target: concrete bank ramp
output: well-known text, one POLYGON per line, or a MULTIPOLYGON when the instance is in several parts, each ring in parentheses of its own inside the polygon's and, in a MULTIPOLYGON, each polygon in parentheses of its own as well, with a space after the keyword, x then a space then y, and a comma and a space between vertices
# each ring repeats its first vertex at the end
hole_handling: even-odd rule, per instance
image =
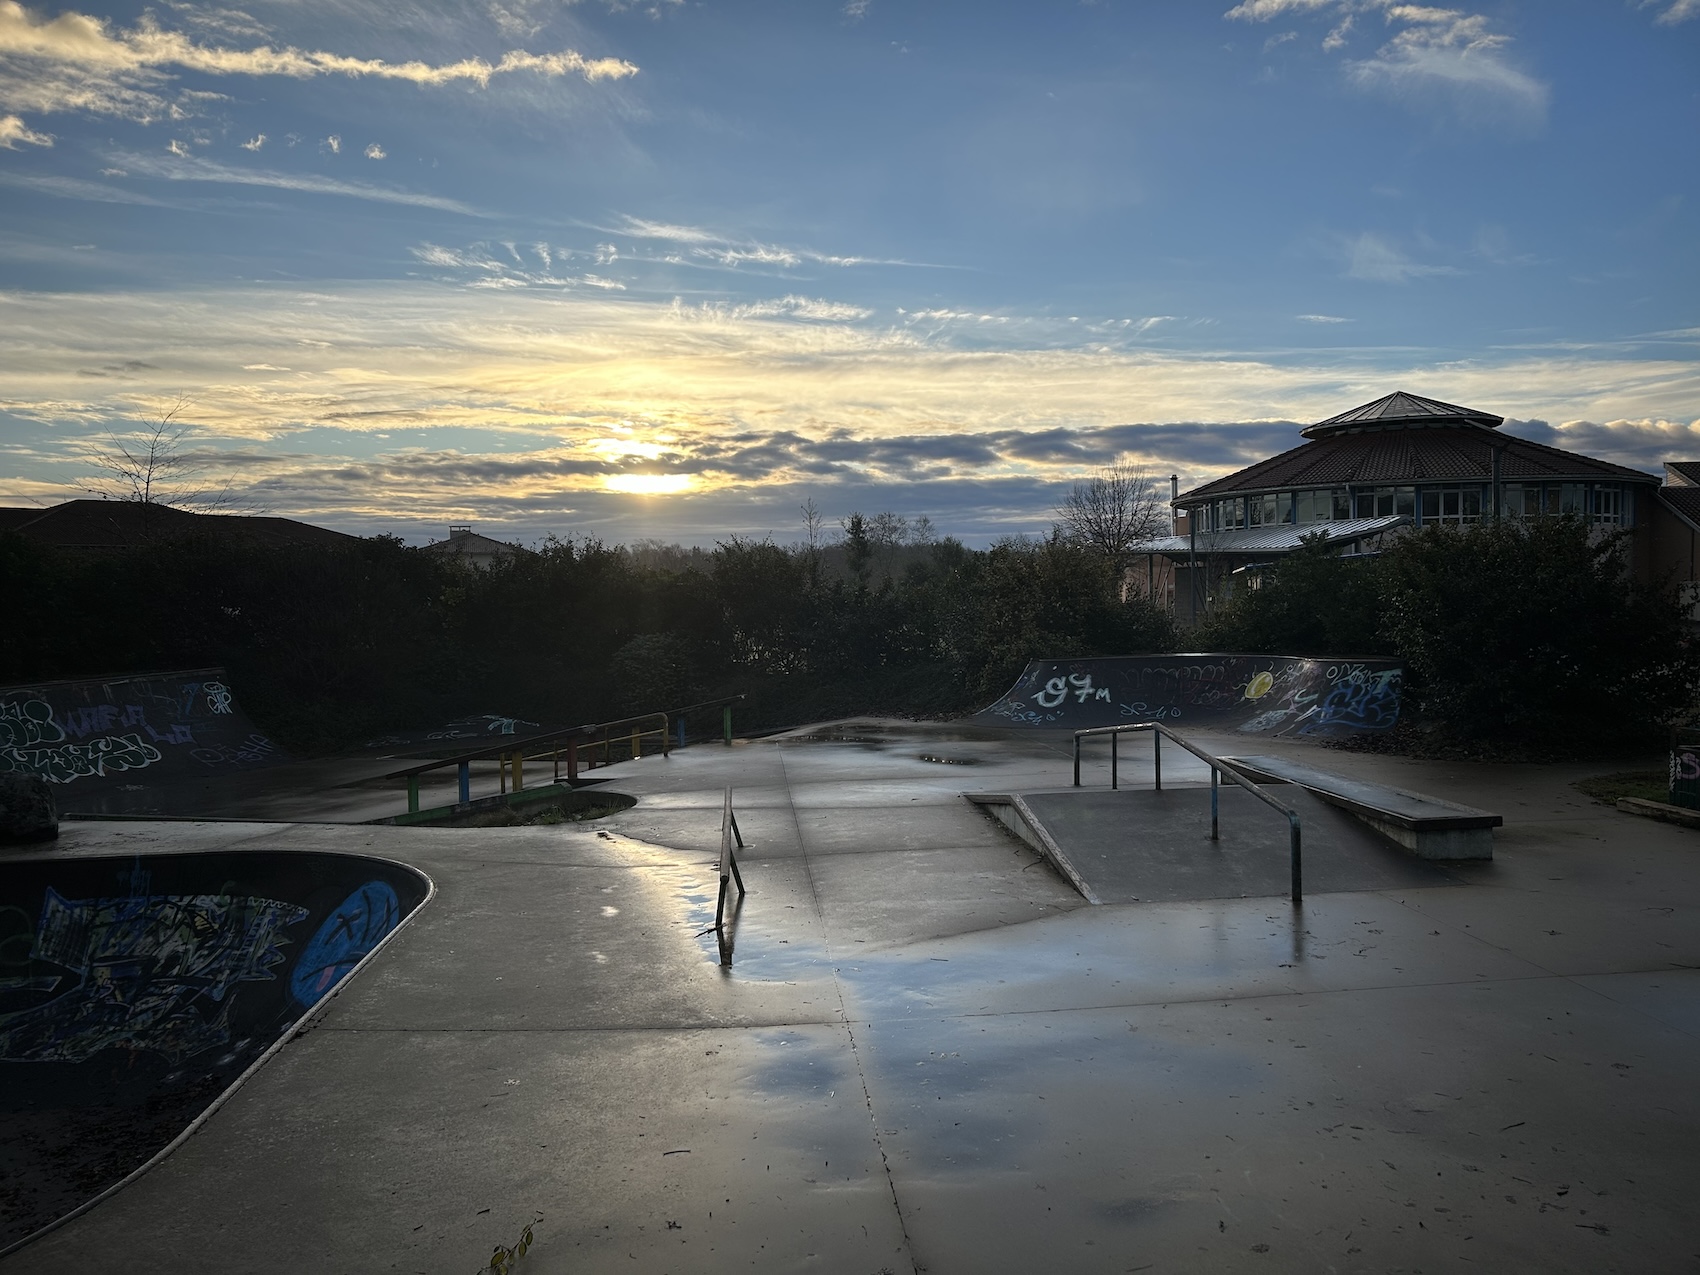
POLYGON ((1398 722, 1403 669, 1400 661, 1380 658, 1322 659, 1272 655, 1190 654, 1151 656, 1119 656, 1033 660, 1013 687, 993 704, 965 720, 976 724, 1070 730, 1154 720, 1179 728, 1233 729, 1246 734, 1333 737, 1391 729, 1398 722))
POLYGON ((45 855, 0 860, 0 1253, 114 1186, 166 1148, 404 920, 429 895, 429 879, 407 866, 361 856, 302 852, 225 851, 70 858, 45 855))
POLYGON ((254 725, 237 704, 223 668, 212 668, 96 679, 37 683, 0 688, 0 770, 35 774, 53 783, 60 812, 103 810, 122 803, 121 793, 223 778, 286 760, 277 745, 254 725))

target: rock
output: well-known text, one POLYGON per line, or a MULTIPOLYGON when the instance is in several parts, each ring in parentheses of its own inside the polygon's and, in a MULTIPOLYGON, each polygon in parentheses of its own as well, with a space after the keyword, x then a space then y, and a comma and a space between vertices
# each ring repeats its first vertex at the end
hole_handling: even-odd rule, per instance
POLYGON ((0 773, 0 844, 51 840, 58 836, 58 817, 50 784, 39 776, 17 772, 0 773))

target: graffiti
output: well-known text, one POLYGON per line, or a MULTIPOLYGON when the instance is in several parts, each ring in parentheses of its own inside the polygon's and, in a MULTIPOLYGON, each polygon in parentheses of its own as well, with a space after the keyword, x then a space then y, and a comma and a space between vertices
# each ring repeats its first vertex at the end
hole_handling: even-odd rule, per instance
POLYGON ((159 761, 162 755, 157 748, 143 742, 137 733, 122 736, 107 736, 81 744, 67 744, 44 748, 0 748, 0 770, 34 774, 52 783, 66 784, 78 779, 145 768, 159 761))
POLYGON ((1044 689, 1034 696, 1041 707, 1054 708, 1060 704, 1072 693, 1078 703, 1084 703, 1092 699, 1109 701, 1110 695, 1108 688, 1095 689, 1090 675, 1057 676, 1047 681, 1044 689))
POLYGON ((189 753, 190 757, 206 766, 235 765, 250 765, 267 760, 276 750, 276 746, 268 737, 254 732, 238 745, 220 745, 196 748, 189 753))
POLYGON ((1008 694, 978 715, 988 723, 1076 729, 1133 721, 1184 721, 1197 726, 1215 723, 1249 733, 1330 734, 1389 729, 1398 719, 1403 670, 1393 661, 1331 661, 1279 656, 1205 655, 1174 657, 1107 657, 1066 661, 1034 660, 1008 694))
POLYGON ((327 918, 299 956, 291 978, 291 994, 303 1007, 310 1007, 373 950, 399 923, 402 909, 394 888, 382 881, 371 881, 357 889, 327 918))
POLYGON ((49 744, 61 742, 66 738, 64 731, 55 720, 51 705, 40 699, 0 702, 0 748, 23 748, 45 743, 49 744))
POLYGON ((283 960, 281 931, 309 915, 305 909, 273 899, 224 895, 151 895, 69 900, 50 887, 44 893, 29 960, 58 967, 72 986, 46 1003, 0 1016, 0 1060, 20 1062, 82 1062, 109 1048, 147 1051, 173 1062, 231 1042, 230 1017, 240 983, 273 980, 283 960))
POLYGON ((1669 787, 1674 788, 1678 782, 1700 780, 1700 757, 1691 751, 1671 752, 1669 771, 1669 787))
POLYGON ((0 689, 0 771, 30 772, 58 785, 73 785, 78 796, 91 791, 114 792, 119 785, 101 782, 146 769, 149 791, 179 779, 199 778, 207 768, 234 769, 279 761, 278 748, 243 717, 220 670, 208 670, 206 674, 175 674, 0 689))
POLYGON ((1398 668, 1369 674, 1361 665, 1335 679, 1332 688, 1318 705, 1315 726, 1346 725, 1359 729, 1380 730, 1390 729, 1398 721, 1403 674, 1398 668))

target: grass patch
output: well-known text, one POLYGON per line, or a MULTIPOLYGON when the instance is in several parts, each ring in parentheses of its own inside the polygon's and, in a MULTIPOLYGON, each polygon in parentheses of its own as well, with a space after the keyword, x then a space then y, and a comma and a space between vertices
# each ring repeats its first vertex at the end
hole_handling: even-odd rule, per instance
POLYGON ((1573 786, 1595 800, 1613 806, 1620 798, 1638 798, 1662 802, 1669 802, 1668 775, 1662 770, 1618 773, 1576 780, 1573 786))

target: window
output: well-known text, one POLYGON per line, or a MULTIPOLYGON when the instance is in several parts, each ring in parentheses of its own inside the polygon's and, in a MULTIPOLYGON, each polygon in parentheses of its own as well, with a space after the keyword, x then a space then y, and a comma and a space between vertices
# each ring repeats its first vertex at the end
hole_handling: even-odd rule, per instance
POLYGON ((1426 522, 1474 523, 1481 519, 1483 506, 1483 492, 1479 486, 1457 489, 1424 489, 1420 494, 1421 521, 1426 522))
POLYGON ((1357 493, 1357 518, 1384 517, 1394 515, 1410 516, 1415 513, 1416 491, 1415 487, 1383 487, 1357 493))

